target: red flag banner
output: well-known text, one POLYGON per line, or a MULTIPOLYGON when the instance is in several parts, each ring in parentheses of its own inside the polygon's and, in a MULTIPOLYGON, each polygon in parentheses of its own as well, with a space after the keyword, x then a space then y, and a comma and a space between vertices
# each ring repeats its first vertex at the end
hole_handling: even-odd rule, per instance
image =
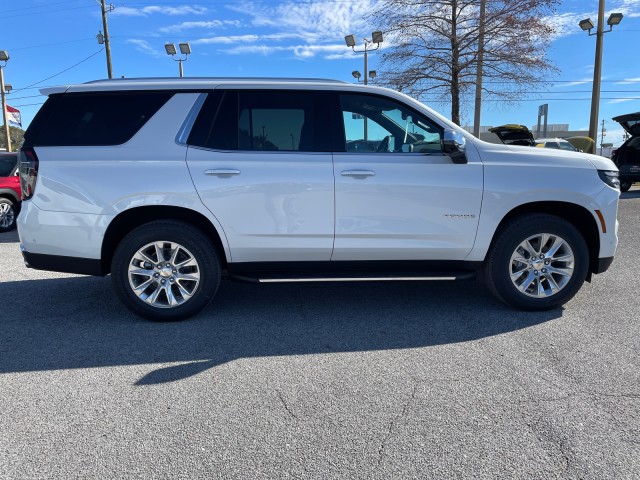
POLYGON ((21 128, 22 127, 21 120, 21 114, 19 110, 15 108, 8 105, 7 106, 7 119, 9 123, 10 126, 20 127, 21 128))

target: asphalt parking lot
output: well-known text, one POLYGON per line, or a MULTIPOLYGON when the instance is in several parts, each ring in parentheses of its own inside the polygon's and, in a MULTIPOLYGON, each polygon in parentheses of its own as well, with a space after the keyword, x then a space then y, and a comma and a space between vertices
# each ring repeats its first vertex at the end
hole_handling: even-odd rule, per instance
POLYGON ((182 323, 154 324, 131 316, 113 295, 109 278, 84 277, 29 270, 22 265, 16 231, 0 235, 0 479, 70 478, 324 478, 521 478, 640 479, 640 188, 623 193, 620 203, 620 243, 616 260, 608 272, 594 277, 565 308, 543 313, 517 312, 501 304, 476 282, 434 283, 258 285, 225 282, 214 302, 200 316, 182 323))

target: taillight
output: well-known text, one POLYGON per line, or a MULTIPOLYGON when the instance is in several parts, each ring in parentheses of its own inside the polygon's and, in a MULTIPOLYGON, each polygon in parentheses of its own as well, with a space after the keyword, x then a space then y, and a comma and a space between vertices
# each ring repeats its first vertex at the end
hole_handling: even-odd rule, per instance
POLYGON ((39 165, 39 161, 33 148, 27 147, 23 147, 20 151, 18 156, 19 160, 20 182, 21 186, 22 200, 26 200, 32 197, 35 189, 39 165))

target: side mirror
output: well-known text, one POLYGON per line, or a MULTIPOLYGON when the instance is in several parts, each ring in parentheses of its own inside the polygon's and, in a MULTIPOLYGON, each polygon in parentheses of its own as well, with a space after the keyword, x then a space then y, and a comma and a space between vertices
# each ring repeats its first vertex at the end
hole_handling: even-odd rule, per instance
POLYGON ((443 151, 451 157, 453 163, 460 164, 466 164, 467 160, 465 152, 466 148, 466 140, 463 134, 455 130, 445 130, 443 140, 443 151))

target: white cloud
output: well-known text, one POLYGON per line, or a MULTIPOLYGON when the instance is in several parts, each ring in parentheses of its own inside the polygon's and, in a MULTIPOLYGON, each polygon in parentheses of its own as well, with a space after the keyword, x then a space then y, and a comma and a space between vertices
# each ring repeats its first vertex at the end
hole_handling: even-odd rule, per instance
POLYGON ((592 83, 592 79, 586 79, 582 80, 564 83, 559 83, 554 86, 559 87, 572 87, 592 83))
POLYGON ((163 56, 160 51, 150 46, 148 42, 144 40, 136 39, 129 39, 125 42, 135 46, 138 51, 155 57, 159 57, 163 56))
POLYGON ((208 12, 207 8, 196 6, 181 6, 177 7, 165 6, 150 6, 141 8, 123 7, 116 7, 109 15, 134 16, 139 16, 146 17, 152 14, 160 14, 170 16, 197 15, 202 15, 208 12))
POLYGON ((245 35, 225 36, 208 37, 194 40, 189 43, 193 44, 225 44, 223 45, 242 43, 250 43, 258 41, 260 37, 254 34, 249 34, 245 35))
POLYGON ((240 26, 240 22, 236 20, 227 20, 223 21, 217 20, 211 21, 191 21, 165 27, 159 29, 159 33, 180 33, 186 30, 193 29, 199 29, 222 28, 231 26, 236 27, 240 26))
POLYGON ((620 12, 624 14, 625 17, 632 18, 636 18, 640 17, 640 0, 623 0, 620 2, 616 2, 616 7, 613 7, 612 11, 620 12))
POLYGON ((363 20, 364 16, 380 4, 380 0, 354 0, 347 2, 312 2, 299 3, 292 2, 275 5, 241 2, 229 9, 251 16, 253 25, 264 27, 274 27, 286 32, 293 31, 321 40, 325 38, 341 38, 345 35, 359 31, 370 32, 371 28, 363 20))
POLYGON ((624 79, 624 80, 620 82, 616 82, 617 85, 632 85, 638 83, 640 83, 640 77, 636 77, 638 78, 634 78, 624 79))
POLYGON ((612 104, 622 103, 630 101, 638 100, 638 98, 618 98, 620 99, 616 99, 608 101, 607 103, 612 104))

